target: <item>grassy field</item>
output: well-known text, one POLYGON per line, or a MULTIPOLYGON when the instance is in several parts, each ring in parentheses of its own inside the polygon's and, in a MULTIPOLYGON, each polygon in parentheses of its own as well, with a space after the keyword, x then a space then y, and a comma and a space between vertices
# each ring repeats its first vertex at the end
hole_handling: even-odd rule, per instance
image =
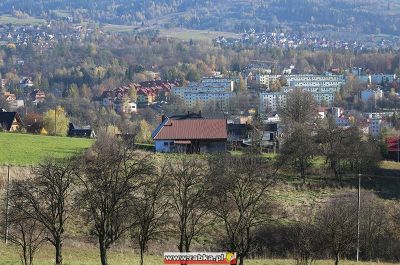
POLYGON ((236 38, 240 35, 234 33, 226 32, 221 32, 202 30, 195 30, 180 28, 174 28, 172 29, 161 29, 160 31, 160 35, 164 37, 176 38, 178 39, 185 40, 187 41, 191 39, 196 40, 201 40, 210 41, 215 38, 221 36, 223 36, 227 38, 232 37, 232 38, 236 38))
MULTIPOLYGON (((63 258, 66 265, 98 265, 99 263, 98 250, 94 246, 85 244, 80 245, 75 243, 75 246, 68 246, 64 248, 63 258)), ((138 256, 134 254, 134 251, 126 249, 115 249, 109 252, 109 263, 112 265, 126 265, 139 264, 138 256)), ((9 246, 6 247, 2 242, 0 245, 0 265, 20 265, 19 261, 18 250, 9 246)), ((49 265, 54 264, 53 259, 53 248, 50 246, 44 246, 37 254, 35 257, 35 264, 40 265, 49 265)), ((270 260, 245 260, 245 265, 294 265, 296 261, 287 259, 287 260, 272 259, 270 260)), ((145 264, 152 265, 163 265, 162 255, 157 256, 145 256, 145 264)), ((371 262, 363 262, 357 263, 348 261, 344 261, 339 264, 346 265, 364 264, 371 265, 388 265, 391 263, 371 262)), ((333 265, 333 261, 327 260, 325 261, 317 261, 314 265, 333 265)))
POLYGON ((17 166, 34 165, 41 161, 46 156, 61 158, 66 157, 90 147, 94 140, 75 138, 63 137, 43 136, 24 134, 4 133, 0 133, 0 165, 4 165, 7 164, 17 166))
POLYGON ((21 18, 17 18, 9 15, 1 15, 0 18, 0 24, 4 24, 23 25, 35 25, 44 24, 45 22, 45 20, 32 17, 21 18))
MULTIPOLYGON (((167 29, 156 27, 150 27, 147 29, 160 29, 160 37, 165 37, 174 38, 186 41, 193 40, 207 41, 211 41, 215 38, 221 36, 228 38, 236 38, 240 35, 234 33, 202 30, 196 30, 181 28, 177 28, 167 29)), ((141 27, 137 26, 121 25, 108 24, 101 27, 106 31, 116 33, 132 32, 141 27)))
POLYGON ((123 25, 107 24, 102 27, 105 31, 109 32, 118 33, 129 32, 133 32, 134 30, 135 29, 139 27, 135 26, 123 25))

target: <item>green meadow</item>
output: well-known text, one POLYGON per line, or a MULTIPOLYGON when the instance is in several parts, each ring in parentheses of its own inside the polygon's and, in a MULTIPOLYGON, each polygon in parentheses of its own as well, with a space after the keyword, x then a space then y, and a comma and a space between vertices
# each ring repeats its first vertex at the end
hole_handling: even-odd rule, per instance
POLYGON ((25 166, 38 164, 44 157, 51 157, 62 158, 74 155, 76 153, 84 150, 92 145, 93 141, 94 140, 77 138, 65 137, 45 136, 25 134, 9 133, 0 133, 0 165, 4 165, 25 166))

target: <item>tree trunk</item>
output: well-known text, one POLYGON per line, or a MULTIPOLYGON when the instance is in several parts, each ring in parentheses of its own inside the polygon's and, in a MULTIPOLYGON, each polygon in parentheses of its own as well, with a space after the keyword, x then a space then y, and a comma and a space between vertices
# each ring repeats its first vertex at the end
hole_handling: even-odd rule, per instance
POLYGON ((190 243, 189 239, 186 238, 185 243, 185 252, 190 252, 190 243))
POLYGON ((55 238, 55 261, 56 265, 62 265, 63 260, 62 259, 62 240, 59 238, 55 238))
POLYGON ((336 253, 335 256, 335 265, 338 265, 339 263, 339 253, 336 253))
POLYGON ((183 231, 184 230, 180 229, 180 239, 178 247, 179 252, 183 252, 184 244, 184 240, 183 231))
POLYGON ((22 252, 22 256, 21 258, 23 265, 29 265, 28 261, 27 250, 25 246, 21 248, 23 249, 22 252))
POLYGON ((144 249, 141 245, 140 247, 140 265, 143 265, 144 263, 144 249))
POLYGON ((99 239, 99 246, 100 254, 101 264, 104 265, 108 265, 107 254, 107 250, 106 245, 103 239, 99 239))
POLYGON ((238 258, 239 258, 239 265, 243 265, 244 263, 244 258, 241 254, 238 258))

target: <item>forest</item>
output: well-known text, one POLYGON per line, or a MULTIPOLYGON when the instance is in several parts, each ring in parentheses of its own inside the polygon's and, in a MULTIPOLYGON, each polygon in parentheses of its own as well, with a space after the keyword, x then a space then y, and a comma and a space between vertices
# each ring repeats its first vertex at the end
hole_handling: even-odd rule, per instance
POLYGON ((5 0, 0 3, 0 9, 5 13, 12 14, 18 11, 28 15, 49 19, 68 16, 73 18, 75 22, 89 21, 101 23, 135 25, 145 25, 150 21, 156 19, 160 21, 155 24, 162 27, 171 27, 182 26, 188 28, 240 32, 253 27, 258 31, 279 30, 313 31, 332 30, 338 30, 370 34, 390 34, 399 35, 399 29, 395 26, 399 24, 400 15, 397 11, 400 3, 396 1, 380 1, 376 0, 366 1, 320 0, 302 0, 300 5, 296 0, 280 0, 276 1, 268 0, 260 1, 256 0, 248 1, 215 1, 203 0, 199 1, 187 0, 168 0, 154 1, 140 0, 136 1, 122 0, 80 1, 76 0, 68 1, 26 1, 5 0))

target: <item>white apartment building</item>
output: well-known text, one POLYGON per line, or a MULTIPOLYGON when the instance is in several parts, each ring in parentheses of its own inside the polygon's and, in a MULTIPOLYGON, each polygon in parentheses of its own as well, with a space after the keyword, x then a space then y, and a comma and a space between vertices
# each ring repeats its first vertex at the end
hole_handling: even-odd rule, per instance
POLYGON ((228 87, 231 92, 235 91, 234 90, 235 81, 236 82, 238 82, 238 80, 236 80, 229 78, 211 77, 203 77, 201 81, 201 84, 205 86, 216 87, 221 87, 219 86, 228 87))
POLYGON ((362 83, 376 84, 378 85, 382 83, 386 82, 390 83, 397 79, 397 78, 396 74, 373 74, 371 75, 361 75, 357 76, 359 81, 362 83))
POLYGON ((342 81, 288 81, 287 84, 288 86, 293 87, 339 87, 339 88, 345 83, 342 81))
POLYGON ((370 100, 379 100, 383 98, 383 91, 380 89, 376 89, 378 90, 365 90, 361 91, 361 100, 365 103, 366 103, 370 100))
POLYGON ((283 75, 276 75, 266 74, 262 74, 258 73, 257 75, 256 73, 256 84, 260 86, 267 87, 265 88, 269 89, 270 82, 271 83, 278 81, 282 76, 283 75))
POLYGON ((335 91, 325 91, 312 88, 313 89, 293 88, 285 88, 280 92, 272 92, 260 93, 260 112, 265 112, 266 110, 271 111, 275 111, 282 107, 286 104, 286 95, 295 89, 300 89, 311 93, 319 104, 324 103, 330 105, 334 102, 336 93, 335 91))
POLYGON ((292 82, 322 82, 339 81, 343 82, 345 81, 345 77, 342 75, 322 75, 304 74, 301 74, 297 75, 286 75, 284 76, 288 82, 294 81, 292 82))
POLYGON ((396 74, 372 74, 374 75, 370 75, 370 82, 373 84, 381 84, 383 82, 389 82, 389 83, 393 82, 396 78, 396 74))
POLYGON ((260 86, 267 87, 265 88, 269 89, 269 84, 270 80, 269 75, 259 74, 257 74, 256 77, 256 84, 260 86))
POLYGON ((287 93, 277 92, 268 92, 264 93, 260 93, 260 112, 265 113, 263 112, 273 111, 277 111, 278 109, 286 104, 286 97, 287 93))
POLYGON ((203 106, 209 103, 212 103, 219 104, 221 107, 226 108, 229 106, 229 101, 233 94, 232 92, 199 92, 195 93, 189 92, 185 92, 183 98, 183 99, 188 107, 194 107, 198 105, 202 105, 203 106))
POLYGON ((232 79, 224 78, 203 78, 201 83, 193 83, 186 87, 174 87, 171 91, 172 94, 177 96, 181 98, 185 103, 189 107, 194 107, 197 105, 205 105, 209 103, 213 103, 218 104, 222 107, 225 108, 229 105, 229 101, 234 94, 234 82, 232 79))

